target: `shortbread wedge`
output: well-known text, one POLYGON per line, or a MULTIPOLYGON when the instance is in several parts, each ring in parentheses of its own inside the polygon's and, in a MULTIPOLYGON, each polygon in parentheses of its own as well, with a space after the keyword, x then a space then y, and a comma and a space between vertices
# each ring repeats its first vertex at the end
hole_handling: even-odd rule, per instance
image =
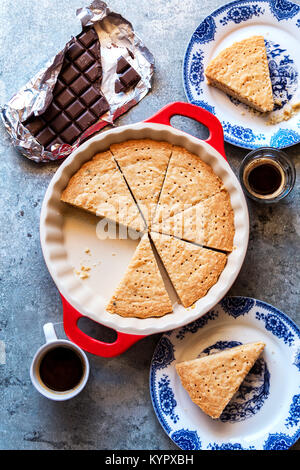
POLYGON ((233 248, 233 240, 235 232, 234 221, 234 213, 231 205, 229 193, 225 190, 221 190, 220 192, 191 207, 184 211, 178 213, 171 217, 164 219, 158 224, 152 225, 152 231, 156 231, 161 233, 175 236, 182 239, 202 245, 206 247, 231 252, 233 248))
POLYGON ((109 219, 138 231, 143 231, 145 228, 145 224, 138 208, 131 194, 123 177, 114 160, 110 151, 106 151, 95 155, 91 160, 87 162, 73 175, 61 196, 62 201, 90 212, 101 217, 105 217, 109 219))
POLYGON ((268 112, 273 110, 274 105, 271 82, 265 44, 263 36, 253 36, 238 42, 234 43, 229 47, 220 52, 208 65, 205 70, 206 77, 209 84, 220 89, 235 98, 260 112, 268 112))
POLYGON ((144 217, 149 228, 150 226, 159 197, 171 154, 172 148, 172 144, 165 142, 160 142, 149 139, 143 139, 139 140, 131 140, 118 144, 111 145, 110 149, 121 170, 144 217))
POLYGON ((201 298, 205 296, 209 289, 216 283, 226 264, 228 256, 223 253, 210 250, 176 238, 158 233, 151 232, 151 237, 181 302, 184 307, 189 307, 201 298))
POLYGON ((150 242, 148 234, 144 235, 138 246, 122 280, 111 299, 107 307, 107 311, 112 314, 117 314, 124 317, 135 317, 140 318, 159 317, 172 312, 172 304, 167 292, 154 255, 150 242))
POLYGON ((152 223, 158 223, 162 220, 169 217, 190 207, 220 191, 224 184, 213 171, 211 167, 207 164, 198 156, 179 146, 174 146, 159 200, 158 206, 152 223))
POLYGON ((253 342, 232 348, 210 355, 192 360, 183 362, 176 364, 176 370, 180 378, 182 384, 188 393, 192 401, 204 411, 208 415, 214 419, 219 418, 225 408, 239 388, 244 379, 264 349, 265 344, 261 342, 253 342))

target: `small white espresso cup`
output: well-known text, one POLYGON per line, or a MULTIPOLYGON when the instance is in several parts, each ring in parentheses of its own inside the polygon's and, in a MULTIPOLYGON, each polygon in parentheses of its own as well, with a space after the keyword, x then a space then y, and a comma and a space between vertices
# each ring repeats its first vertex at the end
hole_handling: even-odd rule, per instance
POLYGON ((39 348, 34 357, 30 369, 30 374, 31 380, 36 389, 44 396, 52 400, 59 401, 69 400, 77 395, 82 391, 86 384, 89 376, 89 364, 88 359, 84 351, 75 344, 70 341, 57 338, 54 327, 52 323, 48 323, 43 326, 43 328, 46 340, 45 344, 39 348), (57 391, 50 388, 45 384, 41 378, 40 371, 40 366, 43 359, 47 352, 58 347, 68 348, 74 351, 79 357, 81 359, 83 372, 80 380, 74 388, 64 391, 57 391))

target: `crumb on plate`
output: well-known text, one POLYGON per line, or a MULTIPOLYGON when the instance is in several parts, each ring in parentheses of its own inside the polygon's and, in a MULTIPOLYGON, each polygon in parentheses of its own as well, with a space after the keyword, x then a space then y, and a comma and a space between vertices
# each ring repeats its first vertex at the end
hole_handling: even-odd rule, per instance
POLYGON ((89 277, 89 276, 88 272, 92 269, 88 266, 84 266, 82 265, 80 269, 81 270, 74 270, 75 274, 79 276, 80 279, 85 279, 89 277))

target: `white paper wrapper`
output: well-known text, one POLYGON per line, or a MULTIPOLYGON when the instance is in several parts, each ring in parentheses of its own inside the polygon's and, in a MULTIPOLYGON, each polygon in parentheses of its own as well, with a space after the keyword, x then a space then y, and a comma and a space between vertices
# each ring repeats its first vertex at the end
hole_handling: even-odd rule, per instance
POLYGON ((1 116, 15 146, 23 155, 36 162, 45 162, 62 158, 67 156, 87 138, 100 130, 108 124, 113 124, 116 118, 138 103, 149 92, 154 69, 154 60, 151 53, 136 35, 131 24, 120 15, 110 11, 104 2, 96 0, 88 7, 79 9, 76 13, 81 22, 82 27, 93 26, 98 35, 101 46, 101 60, 103 76, 101 86, 101 90, 110 105, 110 110, 100 118, 98 122, 87 129, 75 143, 71 146, 67 144, 57 145, 49 151, 45 150, 23 124, 30 115, 41 115, 46 109, 52 100, 52 93, 64 60, 65 51, 70 43, 52 59, 48 62, 44 68, 13 96, 7 104, 1 108, 1 116), (125 93, 115 93, 116 69, 117 60, 120 56, 124 57, 140 75, 141 79, 137 85, 125 93))

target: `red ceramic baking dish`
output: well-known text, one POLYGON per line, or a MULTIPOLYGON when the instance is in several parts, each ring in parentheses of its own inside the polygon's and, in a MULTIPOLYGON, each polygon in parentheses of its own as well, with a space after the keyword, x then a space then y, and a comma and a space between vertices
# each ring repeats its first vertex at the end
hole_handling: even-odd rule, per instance
POLYGON ((67 337, 88 352, 105 357, 118 355, 144 336, 177 328, 193 321, 202 316, 217 304, 226 294, 235 280, 240 270, 247 250, 249 230, 249 219, 246 201, 239 182, 226 160, 224 149, 222 126, 216 117, 200 107, 186 103, 175 102, 168 105, 144 122, 112 129, 95 136, 79 147, 63 162, 50 183, 43 202, 40 221, 40 233, 42 250, 47 266, 54 281, 62 296, 64 325, 67 337), (81 166, 98 152, 108 149, 111 144, 118 143, 131 139, 145 139, 163 140, 186 148, 211 166, 229 192, 234 213, 235 232, 234 249, 229 255, 227 264, 218 281, 192 308, 185 308, 174 300, 173 313, 157 318, 126 318, 106 312, 105 306, 122 277, 137 245, 137 240, 106 239, 101 241, 97 235, 97 217, 72 207, 68 207, 60 201, 60 197, 70 178, 81 166), (106 343, 90 337, 78 328, 78 321, 82 316, 86 316, 97 322, 115 330, 118 338, 112 343, 106 343), (209 136, 206 142, 174 128, 169 122, 174 115, 182 115, 193 119, 208 127, 209 136), (88 279, 80 279, 74 272, 79 265, 85 265, 90 267, 88 279))

